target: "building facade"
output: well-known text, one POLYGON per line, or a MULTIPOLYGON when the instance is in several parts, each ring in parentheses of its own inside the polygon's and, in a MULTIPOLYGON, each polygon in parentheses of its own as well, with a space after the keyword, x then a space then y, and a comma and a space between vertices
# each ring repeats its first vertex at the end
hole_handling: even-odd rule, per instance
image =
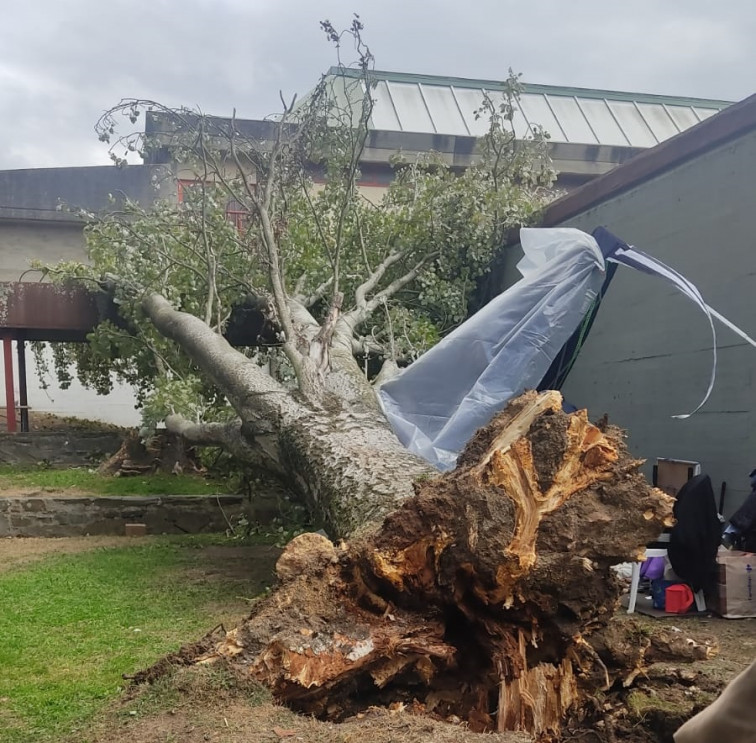
MULTIPOLYGON (((610 285, 590 333, 564 386, 564 395, 575 407, 586 407, 595 418, 607 412, 611 421, 628 430, 630 450, 645 461, 648 476, 657 457, 698 461, 711 477, 716 491, 726 482, 725 514, 731 514, 749 493, 748 473, 756 467, 756 349, 726 326, 717 323, 717 374, 712 396, 699 412, 684 420, 672 416, 692 412, 707 391, 713 360, 711 330, 704 313, 666 283, 620 266, 610 285)), ((756 305, 753 300, 753 283, 756 278, 756 240, 752 215, 756 197, 756 100, 754 96, 553 203, 544 215, 544 226, 575 227, 589 233, 602 225, 626 242, 664 261, 696 285, 709 305, 756 339, 756 305)), ((514 267, 523 253, 516 244, 507 249, 496 292, 510 284, 518 275, 514 267)))

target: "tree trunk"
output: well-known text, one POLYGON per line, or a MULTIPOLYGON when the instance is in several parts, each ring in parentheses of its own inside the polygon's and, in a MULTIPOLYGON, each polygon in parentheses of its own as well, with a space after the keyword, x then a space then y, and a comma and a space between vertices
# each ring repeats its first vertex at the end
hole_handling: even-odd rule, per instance
POLYGON ((309 412, 289 418, 281 417, 278 424, 279 456, 295 490, 304 496, 312 509, 321 516, 332 537, 339 539, 374 529, 385 516, 414 494, 413 484, 416 479, 433 475, 431 466, 403 448, 383 417, 375 411, 345 410, 309 412))
POLYGON ((275 475, 286 477, 293 489, 306 498, 311 508, 323 518, 334 538, 341 538, 365 529, 396 508, 403 499, 413 496, 413 480, 433 473, 430 465, 404 449, 381 414, 374 396, 363 377, 362 389, 357 389, 354 360, 344 360, 330 382, 324 385, 324 398, 319 406, 280 385, 251 360, 236 350, 198 318, 176 310, 160 295, 152 294, 143 299, 143 308, 160 332, 178 343, 204 373, 222 390, 242 421, 232 424, 195 424, 173 416, 166 421, 168 428, 187 437, 190 441, 205 444, 216 442, 258 466, 268 466, 275 475), (348 393, 346 399, 329 388, 334 384, 348 393))
POLYGON ((522 730, 541 736, 556 735, 567 719, 590 713, 593 696, 643 666, 643 652, 622 655, 608 626, 621 590, 609 566, 634 558, 672 519, 670 497, 650 487, 638 472, 640 462, 629 457, 618 428, 591 426, 585 412, 563 414, 559 392, 525 393, 471 440, 454 473, 429 477, 423 464, 404 451, 385 426, 353 416, 311 414, 281 426, 280 449, 304 489, 330 516, 339 534, 351 538, 337 546, 319 535, 303 535, 290 542, 276 567, 281 584, 270 597, 260 602, 246 621, 197 659, 207 663, 224 657, 272 689, 278 700, 309 714, 337 721, 369 706, 404 702, 435 716, 461 718, 476 730, 522 730), (414 477, 416 495, 405 498, 414 477))

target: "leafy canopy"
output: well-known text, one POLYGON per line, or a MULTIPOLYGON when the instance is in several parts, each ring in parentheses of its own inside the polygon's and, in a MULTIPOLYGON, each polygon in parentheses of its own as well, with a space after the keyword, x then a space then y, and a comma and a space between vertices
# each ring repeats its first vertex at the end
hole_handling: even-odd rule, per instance
POLYGON ((256 128, 246 122, 210 117, 188 109, 173 110, 149 101, 124 100, 101 118, 97 128, 116 165, 124 167, 130 152, 168 161, 163 179, 156 183, 162 198, 146 206, 127 201, 121 210, 103 215, 89 215, 85 233, 90 265, 62 264, 46 269, 58 280, 82 279, 106 287, 117 304, 121 318, 100 324, 86 344, 55 345, 54 365, 60 381, 70 380, 73 365, 81 383, 107 394, 115 378, 136 386, 146 426, 153 427, 172 411, 196 419, 224 419, 228 414, 222 394, 202 377, 177 345, 161 336, 145 316, 139 300, 147 292, 159 292, 178 309, 199 316, 220 333, 226 330, 238 305, 251 302, 268 315, 278 331, 244 351, 282 378, 293 376, 286 342, 297 345, 301 315, 322 324, 336 313, 350 319, 352 352, 362 361, 386 358, 405 363, 417 357, 465 319, 476 282, 488 271, 509 230, 532 222, 547 198, 554 177, 544 131, 516 140, 512 124, 521 89, 519 76, 510 73, 496 98, 486 94, 475 115, 488 123, 488 132, 478 141, 477 160, 465 170, 455 170, 437 153, 411 158, 398 153, 392 162, 393 178, 383 193, 360 187, 362 154, 368 138, 375 83, 372 56, 362 38, 362 26, 357 16, 348 30, 338 33, 328 21, 321 24, 337 53, 339 74, 326 76, 302 102, 284 102, 284 114, 256 128), (349 66, 340 60, 344 45, 354 48, 357 61, 349 66), (145 130, 120 133, 122 123, 136 124, 147 118, 145 130))

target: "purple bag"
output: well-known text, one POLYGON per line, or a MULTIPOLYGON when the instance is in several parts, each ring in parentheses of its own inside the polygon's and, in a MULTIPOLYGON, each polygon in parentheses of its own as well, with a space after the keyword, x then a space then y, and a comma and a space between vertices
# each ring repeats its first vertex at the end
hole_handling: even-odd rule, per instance
POLYGON ((665 557, 651 557, 642 563, 640 571, 640 577, 649 580, 657 580, 663 578, 665 567, 665 557))

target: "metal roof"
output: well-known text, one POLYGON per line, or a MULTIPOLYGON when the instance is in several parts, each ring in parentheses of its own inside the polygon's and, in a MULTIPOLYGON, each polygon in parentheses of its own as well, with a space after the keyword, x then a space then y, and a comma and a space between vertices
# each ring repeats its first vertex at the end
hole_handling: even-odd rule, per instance
MULTIPOLYGON (((525 84, 513 122, 517 138, 529 137, 535 124, 543 127, 554 142, 575 143, 640 148, 651 147, 699 123, 731 104, 727 101, 689 98, 565 87, 525 84)), ((485 118, 476 119, 474 113, 481 103, 485 91, 495 102, 503 101, 504 84, 491 81, 374 71, 370 73, 375 81, 372 128, 379 130, 466 136, 481 136, 487 131, 485 118)), ((354 69, 332 67, 327 76, 334 82, 342 80, 345 93, 351 87, 345 78, 359 79, 362 75, 354 69)))
POLYGON ((658 147, 638 154, 625 163, 549 204, 542 215, 541 225, 547 227, 556 226, 648 181, 701 156, 725 144, 753 134, 756 129, 756 94, 731 106, 715 118, 675 139, 664 143, 658 147))

